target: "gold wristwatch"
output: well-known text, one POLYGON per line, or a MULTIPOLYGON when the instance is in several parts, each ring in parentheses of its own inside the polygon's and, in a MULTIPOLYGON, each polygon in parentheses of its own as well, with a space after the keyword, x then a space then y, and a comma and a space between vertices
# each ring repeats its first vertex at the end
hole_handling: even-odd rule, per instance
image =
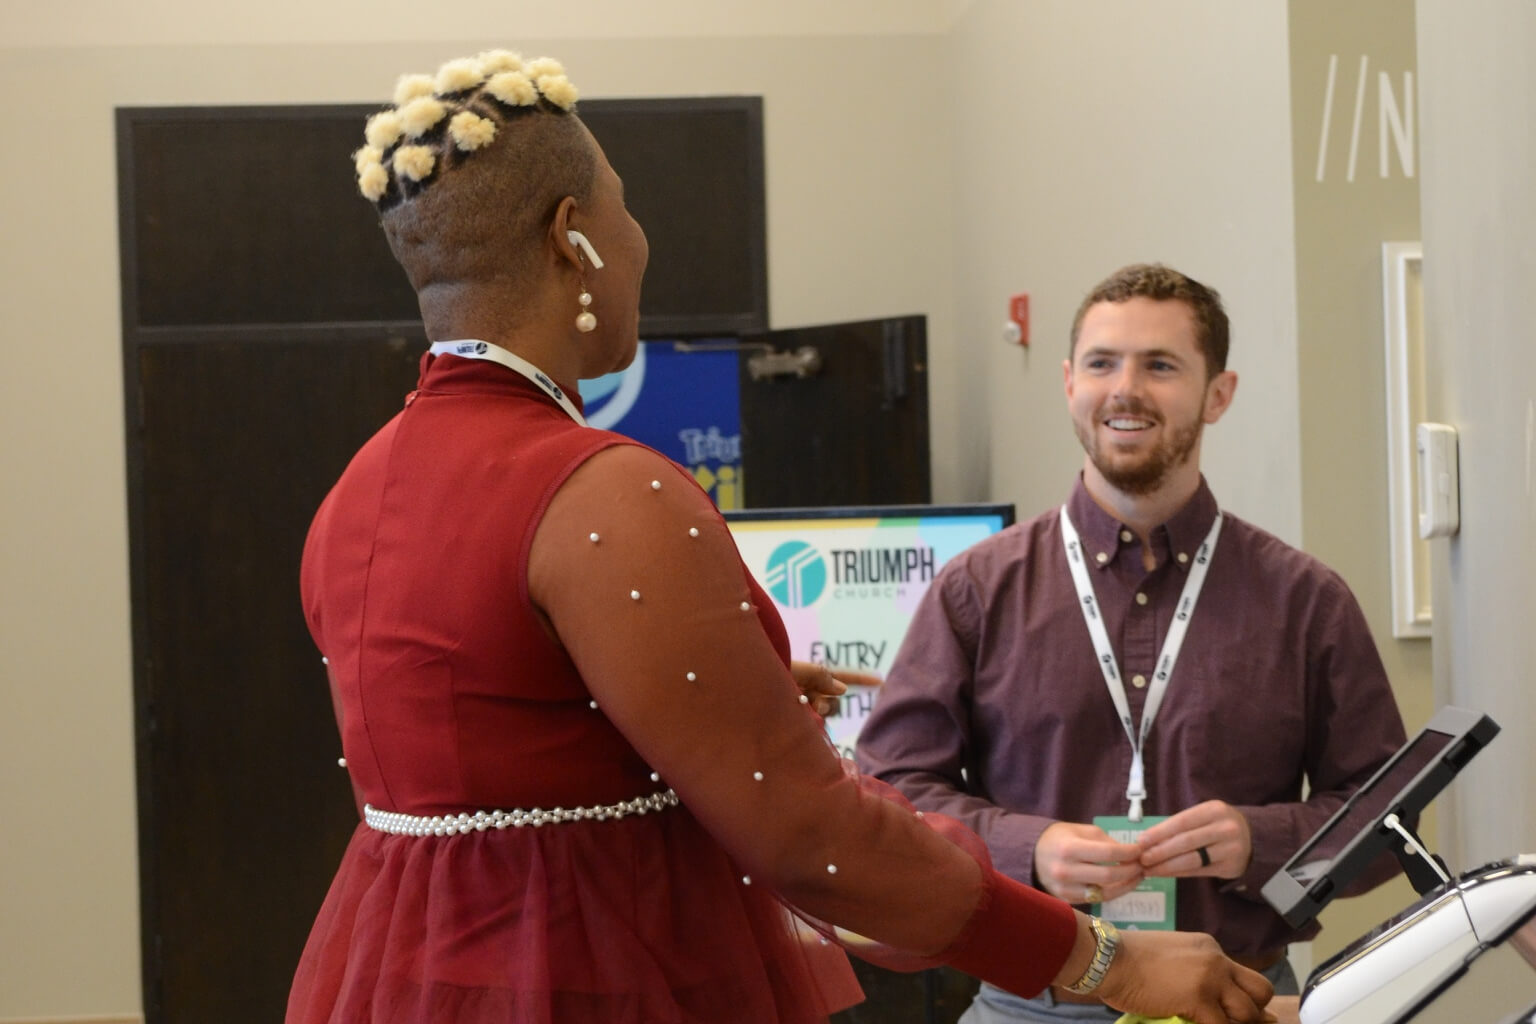
POLYGON ((1101 984, 1117 952, 1120 941, 1119 931, 1113 924, 1096 917, 1090 917, 1090 923, 1097 940, 1096 948, 1091 962, 1081 977, 1066 988, 1071 992, 1081 995, 1091 994, 1101 984))

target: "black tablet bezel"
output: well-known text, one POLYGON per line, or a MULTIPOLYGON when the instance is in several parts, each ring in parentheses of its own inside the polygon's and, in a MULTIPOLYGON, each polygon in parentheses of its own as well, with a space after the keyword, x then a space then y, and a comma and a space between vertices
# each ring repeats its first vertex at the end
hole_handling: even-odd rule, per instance
POLYGON ((1283 864, 1264 886, 1261 894, 1292 927, 1301 927, 1311 920, 1373 861, 1391 850, 1398 835, 1383 824, 1391 812, 1404 819, 1415 818, 1467 763, 1500 731, 1498 725, 1486 715, 1454 707, 1444 707, 1379 769, 1327 822, 1283 864), (1343 846, 1327 868, 1316 878, 1303 882, 1294 873, 1316 847, 1362 803, 1381 801, 1382 809, 1343 846), (1421 742, 1427 742, 1435 732, 1448 737, 1441 751, 1393 794, 1381 794, 1379 786, 1421 742))

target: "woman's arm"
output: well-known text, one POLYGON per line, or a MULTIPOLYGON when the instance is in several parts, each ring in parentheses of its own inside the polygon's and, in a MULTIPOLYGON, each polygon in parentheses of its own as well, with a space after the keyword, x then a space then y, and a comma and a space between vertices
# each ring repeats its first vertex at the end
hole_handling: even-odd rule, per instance
POLYGON ((622 445, 599 452, 574 473, 552 500, 532 543, 529 565, 529 594, 575 662, 602 713, 606 714, 741 867, 745 884, 769 885, 798 907, 827 922, 912 953, 940 958, 992 920, 977 910, 984 904, 998 914, 1034 913, 1026 922, 1014 915, 1006 950, 991 949, 990 956, 1019 963, 1010 984, 1039 990, 1061 971, 1084 929, 1066 906, 988 872, 975 858, 929 828, 912 809, 876 795, 855 782, 825 739, 823 728, 759 620, 749 579, 726 526, 691 478, 650 450, 622 445))

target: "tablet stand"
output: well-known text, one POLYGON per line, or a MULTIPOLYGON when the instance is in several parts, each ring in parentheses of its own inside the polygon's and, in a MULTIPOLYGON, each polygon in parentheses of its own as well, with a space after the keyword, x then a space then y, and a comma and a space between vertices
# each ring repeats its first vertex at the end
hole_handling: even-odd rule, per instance
POLYGON ((1383 826, 1397 832, 1404 840, 1403 845, 1394 847, 1394 852, 1407 878, 1420 896, 1425 895, 1452 882, 1443 859, 1427 850, 1415 832, 1401 821, 1397 813, 1390 813, 1383 820, 1383 826))

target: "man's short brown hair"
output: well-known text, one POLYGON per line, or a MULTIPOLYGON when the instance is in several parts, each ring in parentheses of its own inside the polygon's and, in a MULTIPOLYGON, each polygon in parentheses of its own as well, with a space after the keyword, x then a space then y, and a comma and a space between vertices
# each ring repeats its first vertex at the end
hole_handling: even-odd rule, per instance
POLYGON ((1229 321, 1217 291, 1163 264, 1133 264, 1120 269, 1094 287, 1082 301, 1073 320, 1070 339, 1069 358, 1073 357, 1084 317, 1091 307, 1102 302, 1121 303, 1136 297, 1143 297, 1159 301, 1177 301, 1185 303, 1190 309, 1196 325, 1196 340, 1205 356, 1208 380, 1225 371, 1230 339, 1229 321))

